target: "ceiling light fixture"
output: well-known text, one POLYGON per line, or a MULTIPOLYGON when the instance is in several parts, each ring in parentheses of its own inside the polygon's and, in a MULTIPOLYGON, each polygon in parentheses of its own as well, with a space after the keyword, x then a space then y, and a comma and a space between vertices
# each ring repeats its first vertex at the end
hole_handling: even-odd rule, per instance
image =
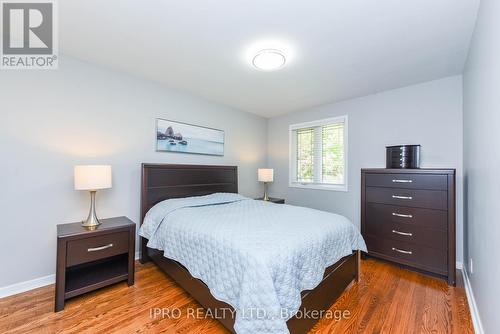
POLYGON ((258 52, 254 57, 252 61, 253 65, 259 70, 268 71, 276 70, 283 67, 286 63, 286 59, 284 55, 281 51, 274 49, 265 49, 258 52))

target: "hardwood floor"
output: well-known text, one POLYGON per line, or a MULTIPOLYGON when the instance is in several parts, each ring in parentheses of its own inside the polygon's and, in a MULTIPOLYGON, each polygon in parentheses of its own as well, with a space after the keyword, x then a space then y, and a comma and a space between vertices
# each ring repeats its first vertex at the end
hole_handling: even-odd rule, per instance
MULTIPOLYGON (((192 314, 188 316, 188 308, 199 308, 198 304, 152 263, 142 265, 137 263, 136 284, 129 288, 125 282, 68 301, 64 311, 54 314, 54 286, 44 287, 0 300, 0 333, 168 333, 172 334, 201 333, 229 333, 214 319, 196 319, 192 314), (172 311, 168 316, 154 318, 151 314, 153 308, 177 309, 181 311, 180 316, 172 311)), ((330 310, 350 311, 350 316, 340 320, 328 319, 321 319, 310 333, 320 334, 337 333, 473 333, 472 324, 461 275, 457 275, 458 281, 456 288, 450 287, 443 281, 402 269, 384 262, 370 259, 362 261, 361 283, 351 285, 330 310)))

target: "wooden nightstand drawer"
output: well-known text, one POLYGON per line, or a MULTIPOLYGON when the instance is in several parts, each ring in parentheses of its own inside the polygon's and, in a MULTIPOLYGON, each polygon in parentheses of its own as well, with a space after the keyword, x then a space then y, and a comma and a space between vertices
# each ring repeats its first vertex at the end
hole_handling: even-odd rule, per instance
POLYGON ((67 267, 93 261, 129 252, 129 231, 122 231, 124 232, 113 233, 71 241, 68 242, 67 247, 67 267))

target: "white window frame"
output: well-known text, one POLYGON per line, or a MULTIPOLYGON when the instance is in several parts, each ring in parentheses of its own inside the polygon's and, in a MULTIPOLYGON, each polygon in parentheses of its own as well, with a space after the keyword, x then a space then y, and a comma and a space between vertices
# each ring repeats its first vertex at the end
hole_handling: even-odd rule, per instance
MULTIPOLYGON (((289 126, 289 187, 311 189, 338 191, 348 192, 348 116, 346 115, 341 116, 317 120, 315 121, 293 124, 289 126), (320 183, 298 182, 293 179, 296 174, 296 148, 295 139, 293 135, 293 131, 299 129, 317 127, 327 125, 334 123, 340 123, 344 122, 344 136, 343 140, 344 146, 344 184, 330 184, 320 183)), ((318 166, 315 163, 314 168, 316 174, 322 166, 318 166)), ((316 132, 315 135, 319 135, 316 132)))

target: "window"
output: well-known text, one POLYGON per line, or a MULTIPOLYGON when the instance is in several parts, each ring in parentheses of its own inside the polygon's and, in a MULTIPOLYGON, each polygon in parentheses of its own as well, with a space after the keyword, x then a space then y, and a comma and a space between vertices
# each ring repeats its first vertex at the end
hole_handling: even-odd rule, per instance
POLYGON ((290 187, 296 187, 347 191, 347 116, 326 119, 305 123, 290 125, 290 187))

